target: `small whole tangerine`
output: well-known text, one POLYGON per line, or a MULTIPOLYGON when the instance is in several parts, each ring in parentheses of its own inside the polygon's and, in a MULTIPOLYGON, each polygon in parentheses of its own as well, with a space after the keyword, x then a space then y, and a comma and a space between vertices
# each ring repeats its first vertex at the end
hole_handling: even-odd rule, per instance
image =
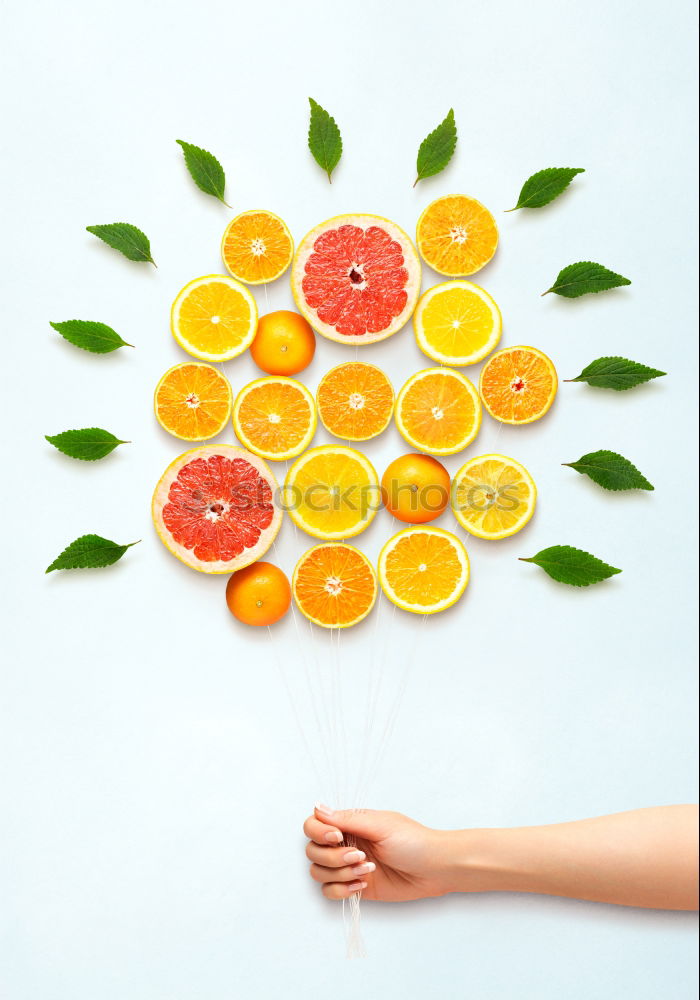
POLYGON ((226 590, 226 602, 231 613, 239 620, 247 625, 262 626, 274 624, 285 615, 291 605, 291 589, 289 581, 283 571, 273 564, 263 561, 258 561, 232 574, 227 583, 226 590))
POLYGON ((256 333, 250 348, 251 356, 258 367, 268 374, 289 376, 299 373, 313 361, 316 345, 315 335, 309 323, 299 313, 289 310, 279 310, 262 315, 259 319, 256 333))
POLYGON ((443 513, 449 503, 451 482, 449 474, 443 465, 433 457, 418 453, 409 453, 393 460, 386 469, 381 481, 382 501, 389 512, 398 519, 406 523, 420 524, 432 521, 443 513))

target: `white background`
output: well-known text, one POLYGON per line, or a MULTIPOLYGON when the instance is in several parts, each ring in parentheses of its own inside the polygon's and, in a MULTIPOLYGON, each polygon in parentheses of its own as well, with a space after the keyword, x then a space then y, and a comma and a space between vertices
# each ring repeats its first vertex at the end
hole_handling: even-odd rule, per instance
MULTIPOLYGON (((219 240, 231 212, 193 188, 174 140, 182 137, 214 151, 225 167, 233 208, 268 207, 285 218, 297 239, 326 216, 352 211, 383 213, 411 232, 422 208, 440 194, 464 190, 492 207, 502 231, 498 255, 478 277, 503 307, 505 344, 533 343, 550 355, 565 379, 602 354, 621 354, 669 372, 666 378, 620 395, 564 383, 549 417, 530 427, 500 430, 488 418, 469 455, 496 449, 521 459, 537 481, 541 496, 535 518, 523 533, 503 543, 468 541, 473 577, 462 604, 425 624, 381 605, 376 646, 370 624, 342 637, 339 657, 350 776, 356 776, 368 665, 383 663, 386 695, 399 690, 407 649, 414 649, 413 668, 392 741, 363 804, 398 809, 438 826, 536 824, 694 798, 694 519, 696 514, 693 104, 695 27, 688 0, 501 3, 184 3, 14 3, 2 44, 3 147, 4 533, 4 660, 1 703, 0 992, 4 1000, 168 1000, 288 997, 656 998, 693 996, 694 916, 521 896, 457 897, 402 906, 363 906, 368 959, 346 962, 339 913, 307 878, 300 825, 314 800, 336 794, 330 781, 315 778, 274 661, 279 652, 317 763, 325 741, 314 729, 291 619, 267 636, 239 627, 223 605, 224 580, 191 572, 166 553, 150 526, 149 495, 164 466, 183 449, 152 418, 152 390, 163 370, 184 358, 168 332, 169 303, 187 279, 220 269, 219 240), (585 592, 557 586, 535 567, 516 560, 557 542, 578 545, 623 568, 623 575, 585 592), (602 447, 628 455, 657 487, 654 493, 609 495, 561 464, 602 447), (141 544, 108 571, 43 575, 44 568, 72 538, 87 531, 141 544), (578 259, 596 259, 632 278, 632 287, 576 301, 539 297, 561 267, 578 259), (101 463, 81 465, 52 450, 42 435, 93 423, 132 441, 101 463), (344 155, 330 186, 306 149, 308 94, 333 111, 343 132, 344 155), (453 105, 459 129, 458 152, 445 173, 412 189, 417 145, 453 105), (543 210, 506 215, 527 175, 550 164, 586 167, 562 198, 543 210), (137 346, 104 358, 80 352, 54 334, 48 321, 77 317, 105 321, 137 346), (84 232, 86 224, 130 220, 148 232, 159 269, 128 262, 84 232)), ((409 328, 361 355, 384 366, 396 386, 425 363, 409 328)), ((380 470, 406 447, 393 428, 365 449, 380 470)), ((273 557, 289 572, 306 543, 287 524, 273 557)), ((324 341, 304 377, 312 388, 344 350, 324 341)), ((359 543, 373 557, 396 526, 384 511, 359 543)), ((304 647, 313 679, 333 666, 325 635, 304 647)), ((235 389, 258 374, 246 356, 226 366, 235 389)), ((268 290, 271 309, 291 306, 284 278, 268 290)))

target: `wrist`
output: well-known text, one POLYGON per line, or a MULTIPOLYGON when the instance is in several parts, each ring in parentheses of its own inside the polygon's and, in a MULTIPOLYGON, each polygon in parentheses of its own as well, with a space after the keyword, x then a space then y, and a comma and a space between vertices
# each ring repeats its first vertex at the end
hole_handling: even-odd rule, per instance
POLYGON ((445 893, 464 892, 506 891, 514 888, 521 881, 510 842, 514 831, 495 829, 465 829, 467 830, 439 831, 439 850, 441 878, 445 893))

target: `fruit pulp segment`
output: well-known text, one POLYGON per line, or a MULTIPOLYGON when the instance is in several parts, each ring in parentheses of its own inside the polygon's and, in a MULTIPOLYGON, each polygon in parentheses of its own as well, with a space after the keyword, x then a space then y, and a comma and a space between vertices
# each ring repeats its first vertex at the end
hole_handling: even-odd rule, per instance
POLYGON ((319 413, 325 426, 332 434, 352 440, 364 440, 377 434, 386 427, 391 417, 393 406, 393 390, 386 376, 375 366, 359 362, 349 362, 329 372, 321 382, 318 392, 319 413))
POLYGON ((295 596, 300 607, 308 617, 328 626, 348 624, 356 621, 365 615, 373 605, 376 595, 376 579, 370 563, 358 551, 348 546, 339 544, 319 547, 310 551, 300 562, 295 578, 295 596))
POLYGON ((495 354, 483 370, 481 388, 485 404, 496 416, 517 422, 536 416, 546 408, 552 396, 554 385, 552 373, 546 361, 534 352, 516 349, 495 354))
POLYGON ((274 512, 270 485, 249 462, 241 458, 230 459, 217 455, 207 458, 196 458, 182 467, 170 487, 167 501, 163 509, 163 523, 178 544, 193 552, 196 558, 205 562, 229 561, 258 542, 261 532, 272 523, 274 512))
POLYGON ((401 414, 404 425, 413 437, 427 448, 447 448, 462 443, 474 425, 476 405, 475 400, 461 380, 445 374, 433 373, 416 380, 407 390, 402 400, 401 414))
POLYGON ((449 599, 457 590, 463 577, 464 569, 458 557, 453 543, 443 535, 431 534, 419 531, 411 531, 399 538, 386 556, 385 573, 386 578, 397 597, 406 603, 430 607, 449 599))
POLYGON ((350 337, 386 330, 407 305, 406 285, 409 278, 401 245, 379 226, 371 226, 366 229, 348 224, 324 231, 317 239, 306 262, 302 288, 307 305, 315 311, 322 322, 334 327, 338 333, 350 337))
POLYGON ((180 305, 178 326, 183 336, 192 347, 206 354, 222 354, 243 343, 250 333, 251 313, 249 302, 238 290, 223 282, 209 282, 192 288, 180 305))
POLYGON ((281 382, 272 382, 252 388, 245 396, 237 409, 237 419, 247 438, 263 451, 271 453, 284 453, 291 450, 302 441, 308 432, 313 417, 308 400, 300 390, 290 384, 281 382))

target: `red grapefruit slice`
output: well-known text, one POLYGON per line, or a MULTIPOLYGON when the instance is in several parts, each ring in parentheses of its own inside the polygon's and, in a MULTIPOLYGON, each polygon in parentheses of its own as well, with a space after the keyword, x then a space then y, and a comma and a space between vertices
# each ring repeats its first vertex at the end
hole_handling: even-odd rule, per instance
POLYGON ((208 445, 185 452, 168 466, 155 489, 152 504, 152 517, 159 536, 171 553, 190 567, 206 573, 230 573, 256 561, 266 552, 274 540, 281 524, 282 513, 276 480, 265 462, 242 448, 225 445, 208 445))
POLYGON ((301 242, 294 257, 291 280, 294 297, 299 310, 318 333, 336 342, 358 344, 372 343, 389 337, 405 325, 414 311, 420 291, 421 271, 420 260, 411 240, 401 228, 379 215, 340 215, 316 226, 301 242))

